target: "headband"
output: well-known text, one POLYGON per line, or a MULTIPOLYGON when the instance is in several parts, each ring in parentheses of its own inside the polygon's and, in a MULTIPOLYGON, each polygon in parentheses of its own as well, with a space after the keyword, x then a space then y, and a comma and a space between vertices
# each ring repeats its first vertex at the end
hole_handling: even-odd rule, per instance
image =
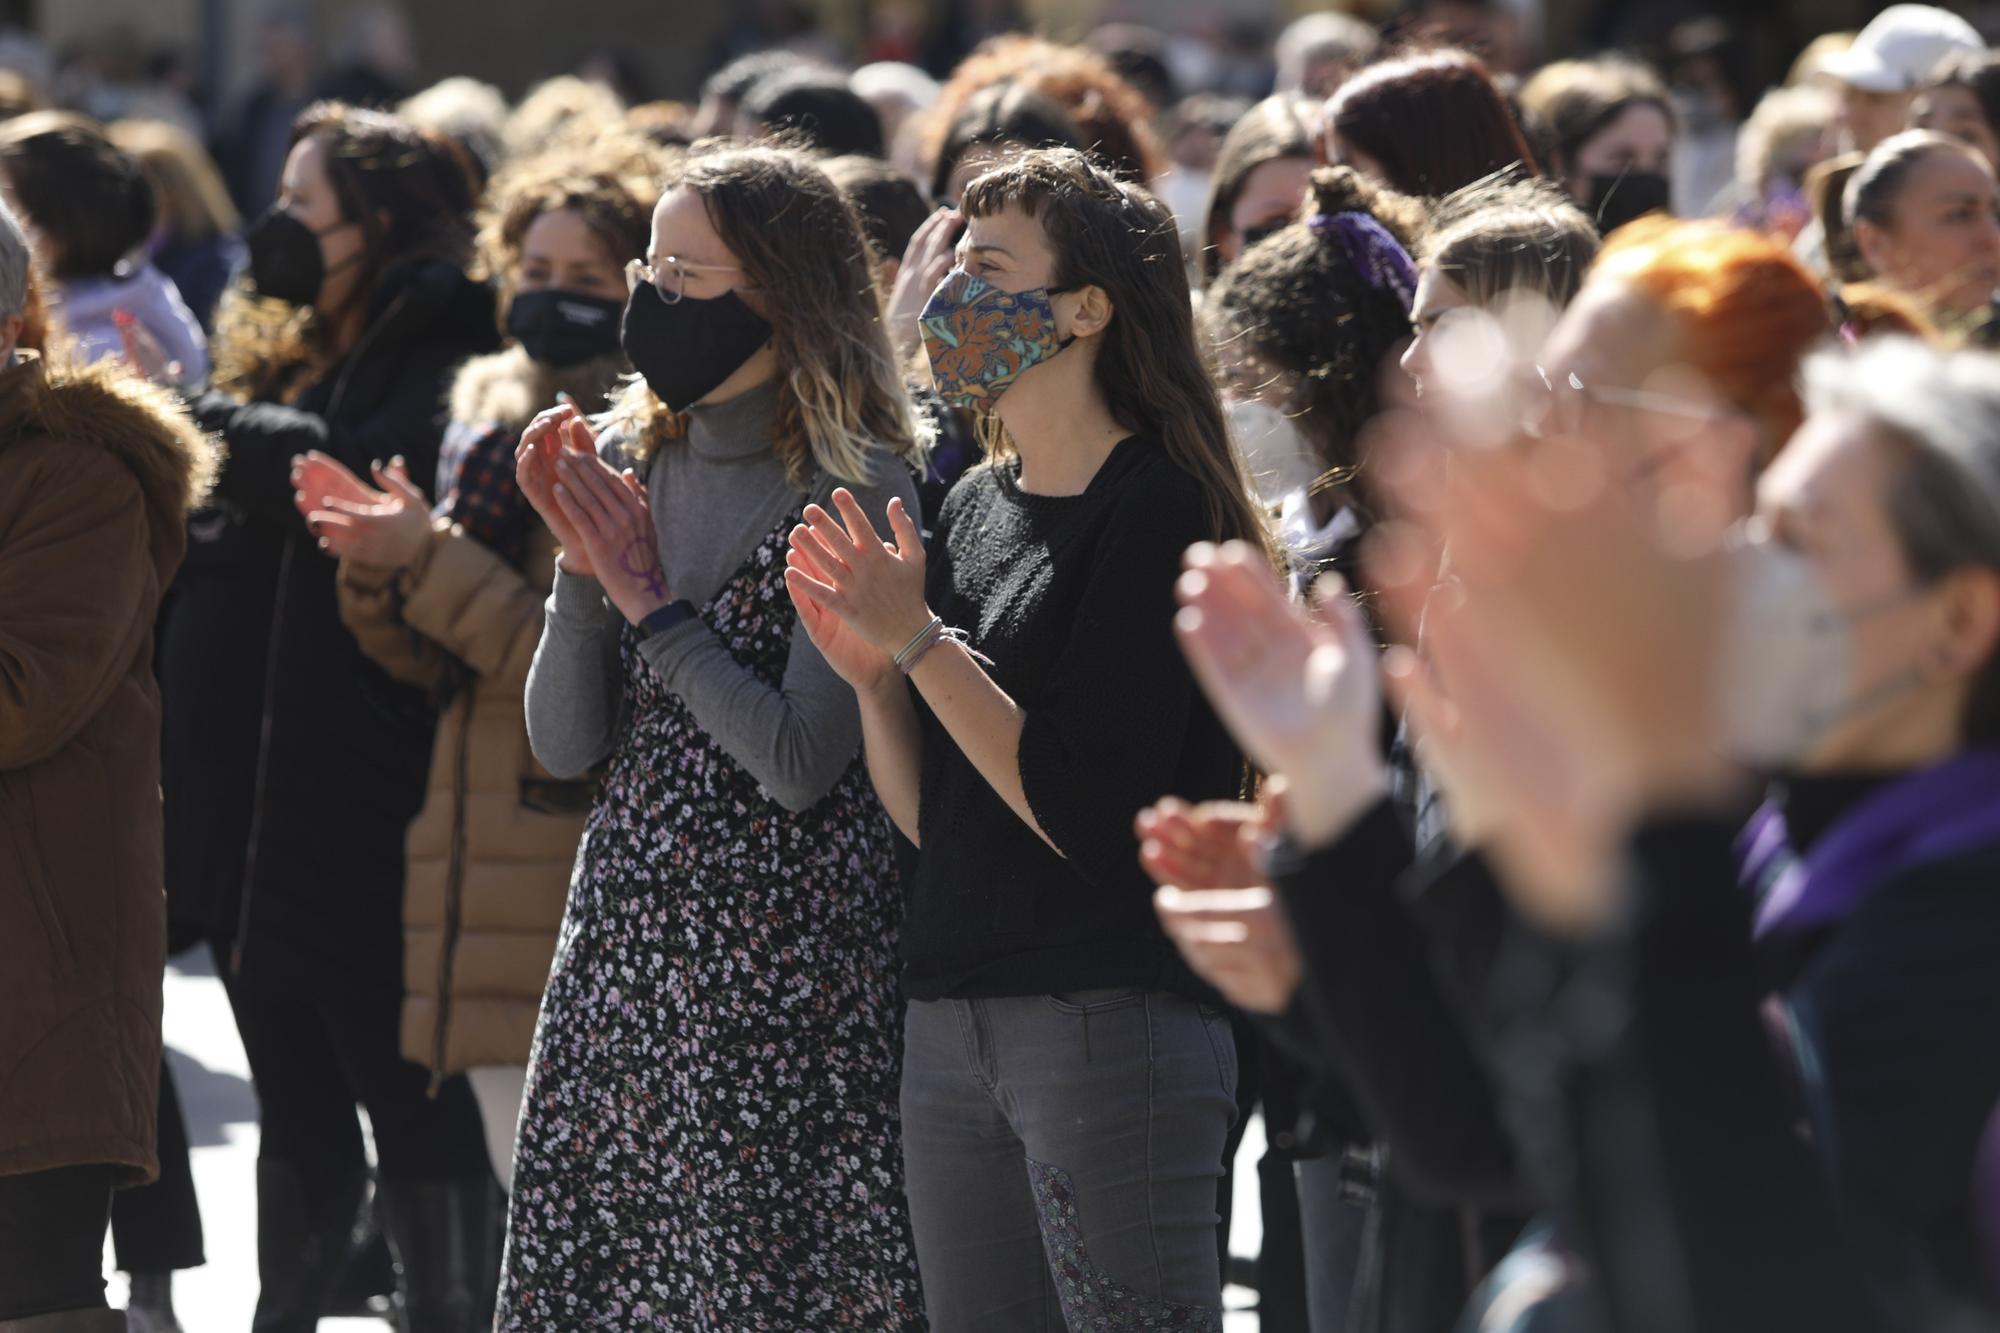
POLYGON ((1393 292, 1406 311, 1413 305, 1417 278, 1416 268, 1407 251, 1386 228, 1372 216, 1358 211, 1347 211, 1334 214, 1317 213, 1306 220, 1310 231, 1322 236, 1331 231, 1340 238, 1352 263, 1374 290, 1393 292))

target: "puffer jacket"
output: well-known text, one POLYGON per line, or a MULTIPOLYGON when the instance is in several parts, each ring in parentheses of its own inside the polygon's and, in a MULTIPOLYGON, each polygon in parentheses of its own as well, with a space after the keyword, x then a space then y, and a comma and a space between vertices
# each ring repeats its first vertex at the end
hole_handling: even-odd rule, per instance
MULTIPOLYGON (((477 1066, 526 1064, 575 855, 595 784, 556 779, 537 763, 528 746, 523 703, 527 672, 539 639, 553 574, 555 539, 530 513, 519 565, 442 518, 421 558, 402 572, 342 561, 337 582, 342 617, 367 655, 398 680, 451 693, 439 725, 426 803, 408 831, 407 849, 402 1054, 441 1077, 477 1066)), ((532 413, 553 401, 551 385, 517 349, 468 362, 453 387, 451 431, 481 437, 459 445, 469 452, 511 448, 532 413)))
POLYGON ((165 937, 160 780, 160 700, 152 669, 153 627, 161 596, 184 554, 186 514, 207 489, 217 467, 216 445, 193 426, 174 399, 112 364, 86 369, 51 367, 32 352, 0 373, 0 1177, 76 1165, 113 1165, 127 1184, 153 1178, 165 937))

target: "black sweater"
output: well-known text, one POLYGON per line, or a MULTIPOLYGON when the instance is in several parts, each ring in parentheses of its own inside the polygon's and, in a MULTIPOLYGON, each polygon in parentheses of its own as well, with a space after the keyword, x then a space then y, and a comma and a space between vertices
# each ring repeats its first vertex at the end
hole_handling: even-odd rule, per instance
POLYGON ((1206 995, 1163 935, 1151 908, 1151 884, 1138 864, 1133 820, 1140 809, 1169 793, 1194 801, 1233 797, 1241 791, 1242 759, 1199 692, 1173 638, 1174 585, 1186 547, 1211 535, 1203 491, 1155 442, 1132 438, 1117 446, 1082 495, 1055 498, 1024 493, 1013 461, 971 472, 945 500, 932 544, 926 590, 930 606, 989 660, 989 675, 1026 713, 1018 760, 1027 802, 1062 854, 1052 851, 1003 801, 918 698, 923 745, 919 856, 902 936, 906 993, 912 998, 1024 995, 1138 985, 1206 995))

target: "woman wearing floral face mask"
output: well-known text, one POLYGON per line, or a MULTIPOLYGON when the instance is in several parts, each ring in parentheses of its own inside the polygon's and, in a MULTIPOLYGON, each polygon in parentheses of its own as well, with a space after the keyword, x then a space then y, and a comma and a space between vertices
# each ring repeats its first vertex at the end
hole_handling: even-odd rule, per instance
POLYGON ((630 263, 621 343, 639 375, 595 426, 567 405, 534 419, 517 449, 519 484, 561 547, 543 633, 527 677, 527 733, 538 761, 563 778, 606 766, 585 827, 535 1039, 516 1150, 499 1328, 527 1330, 597 1323, 788 1330, 921 1328, 923 1317, 901 1185, 894 938, 900 905, 891 830, 860 765, 861 724, 853 694, 799 625, 782 589, 784 547, 803 510, 845 485, 874 516, 914 499, 912 422, 878 316, 863 237, 839 188, 803 154, 759 147, 693 154, 653 210, 647 257, 630 263))
POLYGON ((804 625, 859 696, 874 789, 919 853, 902 942, 905 993, 904 1158, 929 1316, 941 1330, 1011 1330, 1065 1319, 1070 1328, 1221 1327, 1215 1186, 1234 1106, 1237 1067, 1227 1019, 1182 965, 1153 919, 1130 824, 1137 809, 1171 789, 1220 798, 1239 793, 1242 763, 1172 648, 1172 587, 1181 551, 1190 540, 1263 539, 1196 344, 1175 223, 1163 205, 1069 150, 1030 152, 967 187, 961 265, 934 292, 921 324, 935 382, 947 400, 982 412, 1000 457, 960 482, 946 502, 927 561, 909 514, 890 508, 892 545, 843 492, 793 533, 788 582, 804 625))
MULTIPOLYGON (((648 182, 598 173, 579 155, 565 153, 523 164, 495 180, 481 233, 482 261, 501 281, 512 348, 468 362, 456 375, 438 471, 436 515, 397 461, 377 471, 378 491, 326 453, 308 453, 293 470, 298 506, 323 549, 339 559, 340 615, 372 659, 396 677, 449 698, 431 764, 429 799, 410 830, 402 1052, 438 1081, 465 1071, 481 1108, 489 1155, 503 1187, 509 1182, 525 1067, 590 786, 552 778, 528 753, 522 700, 528 666, 541 631, 556 541, 515 480, 514 450, 531 417, 562 394, 587 405, 601 403, 627 365, 618 344, 626 260, 644 249, 652 200, 648 182)), ((497 1226, 479 1287, 491 1291, 499 1256, 497 1226)))

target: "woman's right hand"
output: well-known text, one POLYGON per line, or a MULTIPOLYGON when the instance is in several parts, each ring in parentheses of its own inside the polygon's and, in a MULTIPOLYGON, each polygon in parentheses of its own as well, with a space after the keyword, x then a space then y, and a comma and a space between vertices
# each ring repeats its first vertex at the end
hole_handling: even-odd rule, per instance
POLYGON ((555 498, 554 489, 558 479, 557 464, 565 447, 596 454, 596 439, 586 420, 573 404, 564 402, 537 415, 525 429, 516 453, 517 481, 523 493, 559 543, 558 567, 565 573, 585 577, 595 577, 581 538, 555 498))
POLYGON ((812 582, 825 583, 829 581, 811 557, 795 543, 787 552, 787 586, 806 633, 839 676, 863 696, 894 684, 899 676, 891 656, 874 647, 832 610, 817 600, 811 592, 812 582))
POLYGON ((924 222, 913 235, 903 257, 886 311, 886 324, 899 360, 913 352, 919 339, 918 320, 932 293, 955 263, 955 246, 964 226, 962 216, 953 209, 941 209, 924 222))

